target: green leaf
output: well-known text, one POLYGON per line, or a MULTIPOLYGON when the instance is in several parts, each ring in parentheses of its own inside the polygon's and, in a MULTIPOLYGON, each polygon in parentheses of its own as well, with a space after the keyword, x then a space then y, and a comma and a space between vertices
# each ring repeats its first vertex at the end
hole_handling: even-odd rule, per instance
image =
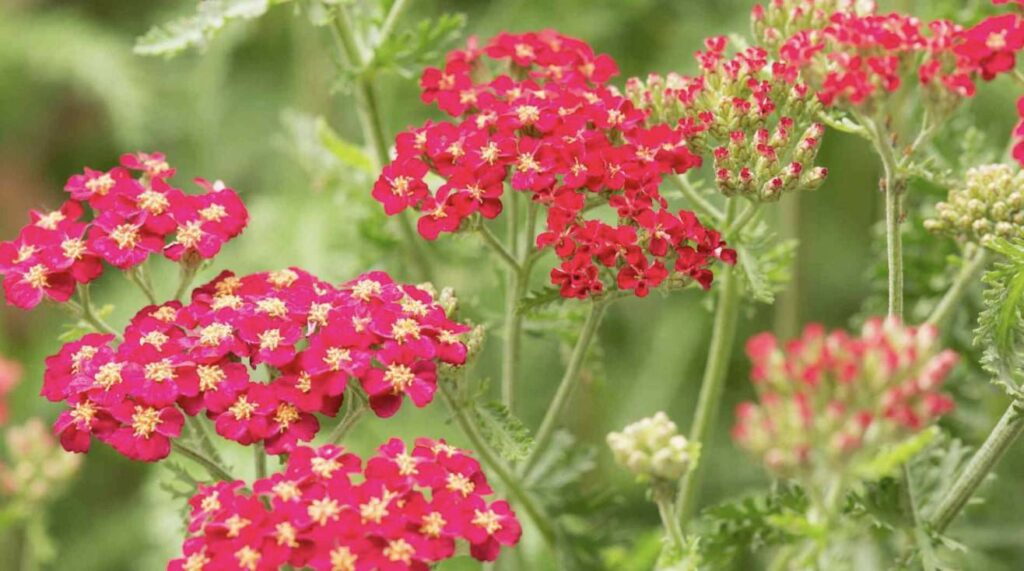
POLYGON ((898 469, 926 448, 940 433, 938 427, 933 426, 897 444, 885 447, 873 457, 856 465, 854 469, 858 476, 868 481, 872 481, 896 474, 898 469))
POLYGON ((284 3, 290 0, 205 0, 200 2, 194 15, 183 17, 153 28, 144 35, 137 39, 134 51, 138 55, 172 57, 189 48, 205 46, 226 24, 233 20, 250 20, 263 16, 272 5, 284 3))
POLYGON ((333 130, 323 117, 317 117, 315 124, 316 132, 319 142, 338 159, 344 165, 355 168, 371 176, 376 175, 376 170, 371 159, 362 148, 345 140, 333 130))
POLYGON ((502 404, 497 402, 490 402, 485 404, 476 404, 474 412, 479 424, 480 431, 496 451, 507 460, 512 461, 523 460, 529 455, 534 443, 533 439, 527 427, 502 404))
POLYGON ((701 552, 705 564, 714 569, 729 568, 729 562, 742 553, 757 551, 766 547, 794 541, 799 538, 791 534, 796 526, 792 519, 806 513, 809 506, 807 498, 799 488, 782 486, 779 490, 758 495, 753 495, 707 508, 696 522, 697 533, 702 537, 701 552))
POLYGON ((1018 394, 1024 377, 1022 370, 1024 350, 1024 321, 1021 316, 1024 305, 1024 243, 1019 240, 1012 242, 1000 238, 988 242, 985 246, 1006 257, 983 276, 982 281, 987 287, 984 293, 984 308, 978 319, 978 326, 975 332, 975 344, 985 348, 981 362, 983 367, 995 376, 995 382, 1002 385, 1012 394, 1018 394))
POLYGON ((760 303, 769 304, 774 303, 775 295, 783 289, 792 278, 791 269, 796 253, 798 242, 792 239, 781 240, 771 232, 765 224, 758 224, 748 232, 743 234, 741 243, 736 246, 738 263, 736 267, 743 280, 750 298, 760 303))
POLYGON ((445 14, 435 19, 423 20, 414 27, 392 35, 378 45, 368 66, 368 70, 377 72, 382 71, 393 72, 405 77, 412 77, 424 66, 436 63, 441 60, 445 52, 460 36, 465 25, 465 16, 461 14, 445 14))
POLYGON ((519 302, 516 308, 516 312, 521 315, 525 315, 559 301, 563 299, 558 288, 551 286, 546 286, 538 290, 529 291, 519 302))

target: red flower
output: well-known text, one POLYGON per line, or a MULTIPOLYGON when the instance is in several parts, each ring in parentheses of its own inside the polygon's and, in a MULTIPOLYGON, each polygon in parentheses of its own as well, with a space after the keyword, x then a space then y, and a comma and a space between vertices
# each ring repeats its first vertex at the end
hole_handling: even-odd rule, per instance
POLYGON ((170 440, 180 435, 185 416, 174 406, 160 407, 140 403, 126 402, 110 410, 113 416, 122 425, 108 436, 108 442, 119 452, 132 459, 151 462, 163 459, 170 453, 170 440))

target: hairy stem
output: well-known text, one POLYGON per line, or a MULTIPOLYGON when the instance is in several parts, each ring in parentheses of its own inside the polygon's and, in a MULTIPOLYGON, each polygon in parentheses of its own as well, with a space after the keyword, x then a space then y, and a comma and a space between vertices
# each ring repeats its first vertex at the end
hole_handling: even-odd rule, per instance
POLYGON ((579 380, 582 367, 588 350, 603 317, 608 301, 603 299, 592 303, 567 367, 554 397, 547 410, 535 438, 535 446, 523 464, 520 470, 520 475, 524 477, 528 475, 550 442, 557 424, 563 417, 571 396, 579 380))
POLYGON ((208 457, 198 450, 194 449, 183 443, 179 439, 171 441, 173 450, 202 466, 214 479, 222 481, 233 481, 236 479, 216 462, 208 457))
POLYGON ((714 205, 702 196, 685 175, 668 176, 691 204, 693 208, 698 214, 710 219, 711 222, 716 224, 725 218, 724 214, 714 205))
POLYGON ((363 416, 367 409, 367 405, 361 398, 357 401, 353 402, 342 419, 332 430, 327 437, 327 441, 334 444, 340 444, 342 441, 363 416))
MULTIPOLYGON (((696 410, 689 434, 690 441, 704 444, 716 420, 721 403, 728 369, 729 359, 734 345, 740 306, 740 286, 739 281, 732 268, 724 268, 719 279, 719 297, 717 301, 714 324, 696 410)), ((676 512, 683 523, 687 522, 694 513, 696 506, 696 497, 700 487, 706 462, 702 459, 682 480, 676 501, 676 512)))
POLYGON ((653 495, 653 499, 657 506, 662 524, 668 537, 680 553, 684 550, 685 540, 680 523, 680 519, 676 511, 673 499, 674 485, 670 483, 666 482, 657 484, 652 488, 653 495))
MULTIPOLYGON (((788 339, 797 335, 799 330, 800 308, 800 274, 799 255, 791 266, 791 277, 786 289, 779 294, 774 305, 774 319, 773 328, 777 337, 784 339, 788 339)), ((782 238, 799 240, 800 204, 801 193, 794 193, 780 202, 780 234, 782 238)))
POLYGON ((511 251, 505 247, 495 235, 489 230, 485 224, 481 221, 477 227, 479 232, 485 243, 499 258, 508 267, 509 271, 518 274, 520 270, 520 265, 511 251))
POLYGON ((108 324, 96 313, 96 308, 93 306, 89 284, 80 285, 78 291, 80 299, 80 303, 81 317, 95 329, 100 332, 111 334, 120 340, 122 338, 120 333, 108 324))
POLYGON ((256 479, 264 479, 267 474, 267 456, 264 445, 262 444, 255 444, 252 446, 254 451, 254 459, 255 475, 256 479))
POLYGON ((184 296, 193 282, 199 270, 199 264, 182 263, 180 269, 179 283, 174 293, 173 300, 181 301, 184 296))
MULTIPOLYGON (((368 60, 349 14, 345 6, 340 6, 332 28, 339 47, 352 70, 356 72, 355 89, 356 110, 366 144, 371 150, 379 169, 390 161, 387 140, 383 127, 382 116, 373 81, 373 74, 365 70, 368 60)), ((432 280, 433 272, 425 251, 409 217, 405 211, 396 216, 402 237, 407 250, 407 256, 416 268, 420 279, 432 280)), ((395 2, 377 41, 382 42, 386 39, 385 31, 390 35, 406 1, 395 2)))
POLYGON ((467 415, 465 406, 457 400, 450 386, 452 379, 441 379, 438 385, 439 392, 460 428, 469 440, 482 461, 503 483, 513 497, 534 523, 547 544, 553 548, 555 544, 556 535, 550 519, 541 506, 525 488, 512 470, 492 448, 479 431, 475 422, 467 415))
POLYGON ((991 259, 990 255, 984 247, 977 246, 971 251, 966 253, 963 265, 955 277, 950 287, 928 318, 925 323, 939 327, 951 316, 969 287, 975 280, 991 259))
POLYGON ((989 473, 996 467, 1011 446, 1020 436, 1024 429, 1024 403, 1015 400, 1008 407, 993 430, 982 445, 959 475, 929 519, 929 523, 936 532, 942 533, 962 510, 989 473))

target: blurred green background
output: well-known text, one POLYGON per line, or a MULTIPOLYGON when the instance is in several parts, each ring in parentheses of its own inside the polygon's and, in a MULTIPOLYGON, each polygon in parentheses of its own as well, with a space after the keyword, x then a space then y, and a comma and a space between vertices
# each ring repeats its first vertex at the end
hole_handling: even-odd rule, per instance
MULTIPOLYGON (((251 227, 218 258, 214 267, 246 272, 296 265, 334 281, 383 265, 401 277, 405 269, 388 253, 391 236, 368 197, 371 179, 333 165, 316 146, 314 117, 322 116, 344 137, 358 142, 358 127, 348 95, 331 91, 337 77, 328 36, 290 6, 276 8, 258 21, 230 25, 206 49, 167 60, 132 55, 133 40, 152 26, 194 9, 194 2, 105 0, 81 1, 3 0, 0 13, 0 238, 12 238, 31 209, 58 205, 65 179, 85 166, 108 169, 122 152, 161 150, 177 168, 179 186, 194 176, 223 180, 241 192, 252 213, 251 227)), ((610 544, 628 549, 641 538, 654 538, 657 512, 643 497, 643 490, 612 465, 602 442, 607 432, 663 408, 682 427, 689 426, 711 325, 699 291, 625 302, 614 305, 599 334, 604 366, 591 368, 566 422, 584 443, 597 446, 596 465, 582 485, 607 510, 594 523, 610 532, 610 544)), ((693 72, 692 54, 707 35, 746 32, 751 0, 463 0, 457 1, 417 0, 404 19, 407 23, 453 11, 467 14, 467 32, 485 38, 501 30, 522 31, 548 26, 581 38, 616 58, 625 77, 653 72, 693 72)), ((179 550, 182 533, 177 503, 159 488, 162 468, 130 462, 97 444, 70 488, 46 513, 57 556, 46 568, 80 571, 129 571, 159 569, 179 550)), ((872 231, 880 212, 876 162, 863 142, 833 132, 826 137, 822 162, 832 173, 825 187, 801 200, 796 316, 834 326, 854 324, 874 293, 880 253, 872 231)), ((976 548, 986 570, 1023 568, 1024 448, 1017 447, 983 495, 1000 499, 969 511, 953 535, 976 548)), ((719 430, 706 446, 709 472, 702 502, 709 504, 767 486, 762 471, 732 447, 728 435, 734 403, 750 396, 741 340, 774 326, 772 309, 750 305, 742 324, 719 430)), ((27 376, 11 398, 14 423, 35 415, 53 419, 59 408, 37 397, 44 357, 59 350, 64 315, 51 305, 30 313, 0 307, 0 354, 23 362, 27 376)), ((503 282, 474 241, 451 237, 432 247, 443 286, 455 286, 470 317, 485 324, 499 321, 503 282)), ((351 437, 351 447, 366 453, 389 436, 443 436, 464 444, 439 405, 420 410, 406 405, 395 419, 364 421, 351 437)), ((961 406, 948 427, 970 444, 978 444, 1006 405, 995 389, 965 369, 954 382, 961 406)), ((526 340, 521 413, 535 427, 554 389, 561 366, 558 346, 539 334, 526 340)), ((415 81, 389 76, 381 84, 388 134, 438 115, 419 101, 415 81)), ((1010 84, 996 84, 970 105, 970 117, 1001 149, 1011 127, 1014 93, 1010 84)), ((113 320, 121 324, 143 301, 111 271, 98 285, 100 303, 117 303, 113 320)), ((907 277, 913 315, 923 315, 944 278, 911 273, 907 277)), ((910 263, 953 251, 947 244, 911 244, 910 263)), ((0 570, 15 569, 16 540, 0 538, 0 570)), ((493 332, 480 370, 493 375, 498 366, 498 337, 493 332)), ((916 2, 927 13, 954 13, 964 2, 916 2)), ((959 343, 968 338, 969 314, 959 317, 959 343)), ((523 569, 548 568, 530 557, 529 537, 523 569)), ((466 568, 465 560, 441 568, 466 568)))

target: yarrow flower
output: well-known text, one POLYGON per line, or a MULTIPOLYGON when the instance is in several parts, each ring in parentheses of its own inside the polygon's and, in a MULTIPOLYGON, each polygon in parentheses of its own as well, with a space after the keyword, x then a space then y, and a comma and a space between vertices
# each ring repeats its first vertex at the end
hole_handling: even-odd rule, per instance
POLYGON ((6 457, 0 460, 0 503, 12 500, 31 506, 47 499, 53 498, 72 477, 80 466, 80 458, 62 451, 55 438, 49 433, 43 421, 37 418, 33 418, 20 425, 8 427, 5 432, 6 457))
POLYGON ((936 217, 925 221, 924 225, 928 230, 949 235, 959 240, 980 243, 984 243, 996 237, 1008 238, 1020 235, 1024 226, 1024 173, 1017 167, 1001 164, 994 164, 970 168, 961 187, 951 189, 947 200, 936 205, 936 217))
POLYGON ((142 308, 126 328, 121 342, 112 335, 90 334, 66 345, 47 360, 42 396, 67 405, 54 427, 67 451, 86 452, 94 436, 130 458, 152 462, 168 456, 171 441, 179 436, 185 416, 204 414, 215 423, 217 434, 243 444, 263 443, 270 454, 288 453, 314 437, 320 426, 317 415, 335 416, 351 379, 358 380, 374 412, 382 418, 396 414, 407 395, 418 408, 430 403, 436 389, 438 364, 464 364, 467 350, 460 338, 470 327, 450 320, 426 288, 395 283, 385 272, 371 272, 336 287, 298 268, 238 277, 227 271, 192 292, 190 304, 175 302, 142 308), (254 369, 262 363, 270 375, 257 377, 254 369))
POLYGON ((22 369, 20 364, 0 357, 0 426, 6 425, 9 417, 7 398, 20 381, 22 376, 22 369))
POLYGON ((426 69, 421 80, 423 102, 435 103, 456 121, 430 123, 397 136, 395 159, 385 167, 372 192, 389 215, 411 208, 419 212, 418 231, 426 240, 498 217, 503 211, 507 185, 547 210, 545 230, 536 239, 537 248, 552 248, 561 261, 549 275, 564 297, 581 298, 597 295, 612 286, 643 296, 673 277, 694 280, 707 289, 713 278, 709 265, 716 258, 733 264, 736 252, 727 248, 718 232, 705 228, 690 211, 672 212, 657 189, 665 175, 684 172, 702 161, 688 149, 684 129, 648 123, 647 114, 606 84, 618 69, 608 55, 596 55, 586 43, 548 30, 535 33, 498 35, 481 49, 473 39, 467 49, 449 53, 443 69, 426 69), (587 214, 592 208, 608 204, 618 216, 615 224, 587 214), (504 71, 490 80, 488 67, 504 71))
POLYGON ((31 211, 30 223, 23 228, 15 240, 0 243, 0 270, 8 303, 24 309, 35 307, 44 299, 60 302, 69 301, 77 286, 90 283, 103 273, 104 262, 122 270, 129 270, 141 264, 154 254, 161 254, 172 260, 194 265, 217 254, 223 244, 241 233, 248 221, 248 212, 235 191, 218 182, 196 181, 205 193, 198 195, 188 195, 170 184, 174 172, 161 153, 138 153, 121 157, 121 165, 105 172, 85 168, 84 173, 72 176, 64 187, 71 197, 58 209, 50 212, 31 211))
POLYGON ((808 326, 801 337, 782 345, 768 332, 749 339, 746 350, 753 366, 751 376, 759 401, 743 403, 737 409, 733 437, 739 446, 760 459, 768 470, 783 476, 808 481, 824 472, 849 471, 884 447, 902 441, 953 409, 953 400, 939 390, 959 357, 951 350, 940 350, 937 330, 933 326, 912 327, 901 324, 897 318, 871 318, 856 337, 839 330, 827 333, 820 325, 808 326))
POLYGON ((477 460, 467 451, 452 447, 441 441, 418 439, 410 450, 401 440, 391 439, 363 467, 361 458, 333 444, 318 448, 298 447, 289 457, 285 471, 253 482, 252 493, 243 490, 243 482, 222 482, 212 486, 202 486, 190 502, 192 510, 182 557, 169 563, 168 571, 262 570, 310 568, 316 571, 363 570, 424 570, 455 555, 457 545, 465 541, 472 556, 481 561, 495 561, 502 547, 516 545, 521 535, 521 525, 505 500, 488 501, 492 492, 477 460))
POLYGON ((728 44, 726 37, 713 37, 705 41, 706 50, 695 54, 703 75, 692 77, 670 74, 664 78, 652 73, 645 82, 633 77, 627 83, 626 92, 635 105, 650 112, 661 121, 674 122, 687 132, 689 145, 700 154, 711 154, 714 158, 715 179, 718 187, 726 196, 741 196, 760 201, 778 200, 785 191, 813 190, 821 186, 827 175, 827 169, 814 165, 825 127, 814 121, 822 106, 801 80, 798 70, 782 62, 770 60, 768 51, 759 47, 746 48, 730 58, 725 55, 728 44))
POLYGON ((625 427, 622 432, 613 432, 607 435, 607 442, 613 453, 616 462, 641 479, 652 480, 677 481, 685 475, 695 460, 696 450, 679 432, 677 427, 664 412, 658 412, 654 416, 642 419, 625 427))

